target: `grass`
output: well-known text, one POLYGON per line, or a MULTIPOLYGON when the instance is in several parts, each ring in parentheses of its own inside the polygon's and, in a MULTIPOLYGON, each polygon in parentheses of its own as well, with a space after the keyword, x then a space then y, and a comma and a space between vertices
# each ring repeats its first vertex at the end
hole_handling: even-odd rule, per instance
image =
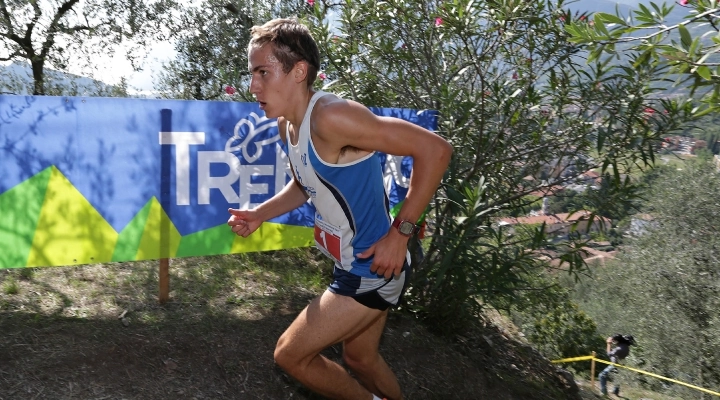
POLYGON ((689 160, 694 160, 696 156, 688 155, 680 155, 673 153, 668 153, 664 154, 660 154, 656 155, 656 165, 666 165, 677 168, 683 168, 688 161, 689 160))
MULTIPOLYGON (((120 314, 125 310, 132 310, 135 318, 145 321, 157 321, 163 319, 156 305, 159 292, 157 275, 158 261, 142 261, 131 263, 116 263, 50 268, 27 268, 0 270, 0 279, 3 293, 8 296, 20 294, 15 301, 4 300, 0 305, 0 312, 12 312, 20 309, 55 317, 71 317, 102 318, 120 314)), ((238 304, 259 305, 261 309, 270 310, 283 300, 300 290, 310 296, 322 291, 327 278, 328 264, 307 249, 296 249, 285 252, 282 257, 261 253, 230 256, 224 255, 219 256, 175 259, 170 262, 170 295, 173 306, 194 307, 197 311, 213 315, 226 312, 238 304)))
POLYGON ((3 291, 5 294, 12 295, 16 294, 19 292, 19 288, 16 280, 11 278, 6 281, 3 286, 3 291))

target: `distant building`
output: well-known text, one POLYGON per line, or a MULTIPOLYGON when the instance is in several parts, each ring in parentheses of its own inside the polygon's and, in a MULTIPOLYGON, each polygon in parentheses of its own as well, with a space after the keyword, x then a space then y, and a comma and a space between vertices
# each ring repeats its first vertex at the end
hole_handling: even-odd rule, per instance
POLYGON ((574 228, 576 232, 584 233, 587 232, 597 232, 603 230, 609 230, 612 226, 610 219, 595 215, 591 225, 589 220, 590 212, 586 211, 581 211, 573 214, 566 213, 523 217, 513 217, 503 218, 498 221, 498 225, 513 227, 517 225, 532 225, 545 224, 545 233, 551 236, 564 236, 569 234, 574 228))
POLYGON ((708 147, 708 143, 706 141, 684 136, 670 136, 665 138, 661 145, 663 149, 681 154, 695 154, 700 149, 708 147))
POLYGON ((589 170, 580 175, 579 180, 580 180, 584 183, 591 186, 599 186, 601 183, 602 179, 600 175, 596 172, 592 170, 589 170))

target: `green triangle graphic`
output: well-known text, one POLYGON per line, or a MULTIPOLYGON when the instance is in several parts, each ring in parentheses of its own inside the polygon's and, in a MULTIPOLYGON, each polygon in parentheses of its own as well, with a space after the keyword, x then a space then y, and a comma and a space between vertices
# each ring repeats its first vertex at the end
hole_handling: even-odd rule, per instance
POLYGON ((0 194, 0 268, 8 268, 25 267, 29 256, 49 181, 52 173, 52 167, 48 167, 36 175, 12 188, 4 193, 0 194))
POLYGON ((125 228, 120 232, 116 246, 112 257, 112 261, 122 261, 135 260, 140 244, 151 207, 152 201, 148 201, 145 205, 135 216, 125 228))
POLYGON ((229 253, 236 235, 232 232, 227 224, 223 224, 202 231, 187 235, 182 237, 176 256, 181 257, 196 256, 218 254, 225 254, 229 253))

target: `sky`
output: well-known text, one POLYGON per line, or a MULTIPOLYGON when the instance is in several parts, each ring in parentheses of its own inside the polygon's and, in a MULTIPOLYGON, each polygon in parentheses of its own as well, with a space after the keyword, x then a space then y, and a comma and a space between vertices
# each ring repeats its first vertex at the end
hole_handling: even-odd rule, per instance
POLYGON ((125 58, 123 54, 117 54, 113 57, 108 57, 98 60, 98 65, 103 65, 96 74, 95 78, 108 84, 117 84, 123 76, 127 78, 130 88, 142 92, 147 92, 153 90, 153 78, 162 67, 162 64, 175 58, 174 43, 167 41, 160 41, 151 46, 147 51, 147 55, 142 65, 143 70, 139 72, 133 71, 129 61, 125 58))
MULTIPOLYGON (((153 91, 153 79, 162 68, 163 64, 173 60, 176 54, 173 41, 159 41, 152 45, 146 52, 146 56, 142 62, 142 71, 134 71, 124 52, 119 49, 114 57, 106 56, 95 56, 93 61, 97 69, 93 74, 92 78, 111 85, 118 84, 123 76, 127 79, 130 93, 151 95, 153 91)), ((75 75, 88 77, 87 71, 80 65, 70 64, 68 72, 75 75)), ((30 75, 30 67, 26 60, 20 59, 15 60, 25 66, 26 74, 30 75)), ((0 62, 4 66, 12 64, 12 62, 0 62)), ((50 64, 45 67, 52 69, 50 64)))

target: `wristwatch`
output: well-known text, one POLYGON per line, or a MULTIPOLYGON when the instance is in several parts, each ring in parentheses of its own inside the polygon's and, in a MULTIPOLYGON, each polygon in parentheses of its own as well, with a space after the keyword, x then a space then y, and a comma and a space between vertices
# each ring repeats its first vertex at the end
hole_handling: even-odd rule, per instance
POLYGON ((398 218, 393 219, 392 227, 397 229, 399 233, 407 237, 411 236, 418 231, 420 227, 415 225, 413 222, 406 220, 401 220, 398 218))

